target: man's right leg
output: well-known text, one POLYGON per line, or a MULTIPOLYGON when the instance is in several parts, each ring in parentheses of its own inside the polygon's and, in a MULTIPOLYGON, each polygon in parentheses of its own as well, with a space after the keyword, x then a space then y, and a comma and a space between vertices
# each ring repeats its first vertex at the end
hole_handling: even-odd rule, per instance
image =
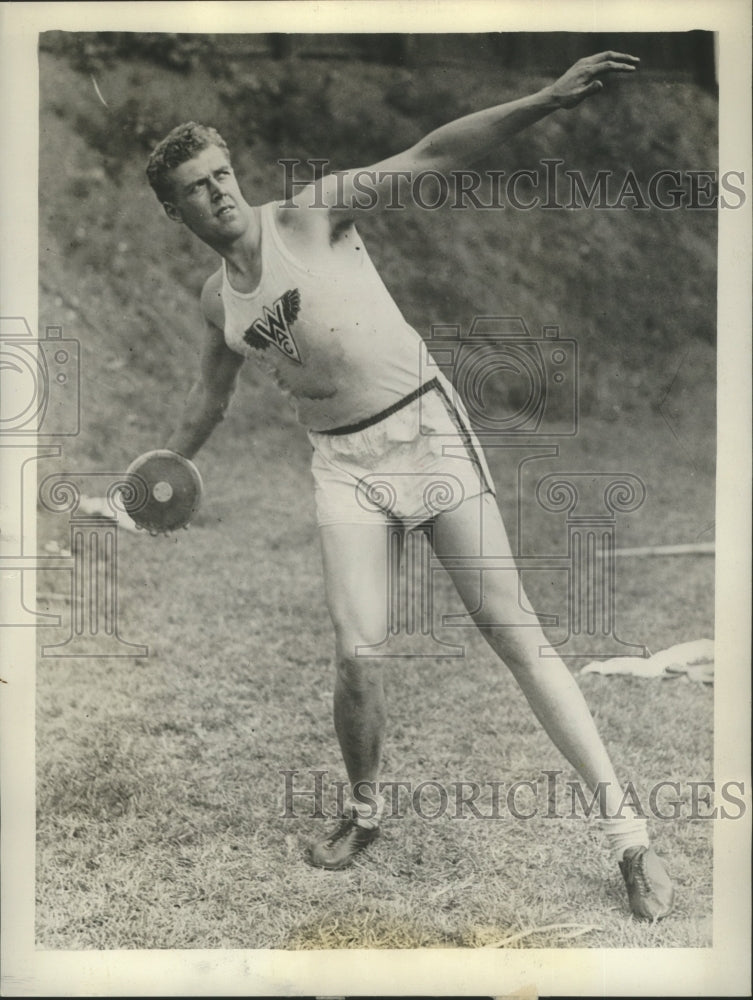
POLYGON ((354 796, 359 782, 377 783, 386 717, 381 660, 366 655, 367 648, 381 643, 387 635, 388 552, 386 523, 331 524, 320 527, 326 597, 335 632, 336 644, 336 674, 334 704, 335 727, 351 787, 349 806, 343 821, 335 832, 312 848, 311 861, 325 868, 345 868, 357 853, 378 835, 378 818, 367 802, 360 807, 354 796))

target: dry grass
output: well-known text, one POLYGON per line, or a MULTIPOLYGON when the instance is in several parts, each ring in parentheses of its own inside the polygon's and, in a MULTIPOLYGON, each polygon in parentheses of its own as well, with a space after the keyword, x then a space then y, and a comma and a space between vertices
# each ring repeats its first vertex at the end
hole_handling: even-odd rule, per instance
MULTIPOLYGON (((306 844, 325 828, 304 799, 297 818, 283 818, 284 769, 298 769, 297 788, 312 788, 310 769, 328 770, 327 782, 344 777, 331 724, 331 638, 320 586, 318 545, 305 490, 293 495, 295 537, 271 525, 265 533, 248 526, 240 495, 255 484, 251 470, 232 475, 240 502, 215 506, 210 492, 200 526, 169 540, 121 534, 119 571, 123 638, 150 643, 149 660, 41 661, 38 690, 38 939, 46 947, 85 948, 275 947, 280 948, 490 946, 509 937, 509 947, 690 947, 710 944, 711 827, 702 821, 653 821, 654 839, 678 884, 678 911, 656 928, 638 925, 627 915, 620 875, 605 858, 598 836, 582 819, 513 820, 503 806, 500 819, 453 818, 425 820, 411 811, 385 822, 383 836, 350 871, 336 874, 314 870, 304 862, 306 844)), ((544 768, 564 770, 560 781, 575 778, 537 727, 519 691, 479 638, 469 640, 464 659, 386 660, 391 719, 384 763, 384 780, 495 781, 535 780, 544 768)), ((712 690, 689 682, 590 677, 580 681, 623 777, 635 781, 643 800, 653 782, 703 780, 711 775, 712 690)), ((657 648, 711 630, 712 561, 684 560, 683 594, 696 593, 692 614, 677 618, 676 564, 620 562, 621 632, 657 648)), ((272 496, 281 485, 273 472, 263 487, 272 496)), ((328 788, 327 809, 334 810, 334 792, 328 788)))

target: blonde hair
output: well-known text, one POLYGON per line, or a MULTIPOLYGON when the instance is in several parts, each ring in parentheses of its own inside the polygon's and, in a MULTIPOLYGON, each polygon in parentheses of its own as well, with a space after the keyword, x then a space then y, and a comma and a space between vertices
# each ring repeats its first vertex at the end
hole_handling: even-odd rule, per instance
POLYGON ((150 155, 146 169, 147 178, 159 201, 164 202, 170 200, 173 194, 170 178, 170 171, 191 159, 203 150, 213 145, 219 148, 230 158, 229 150, 223 138, 215 128, 188 121, 174 128, 159 142, 150 155))

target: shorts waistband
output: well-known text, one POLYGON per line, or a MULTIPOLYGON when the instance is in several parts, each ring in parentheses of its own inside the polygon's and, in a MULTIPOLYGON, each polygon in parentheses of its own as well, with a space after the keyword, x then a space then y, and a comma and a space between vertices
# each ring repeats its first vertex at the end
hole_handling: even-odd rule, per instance
POLYGON ((356 433, 376 424, 413 402, 434 388, 440 388, 440 381, 435 377, 390 406, 374 415, 352 424, 315 432, 326 435, 344 435, 356 433))

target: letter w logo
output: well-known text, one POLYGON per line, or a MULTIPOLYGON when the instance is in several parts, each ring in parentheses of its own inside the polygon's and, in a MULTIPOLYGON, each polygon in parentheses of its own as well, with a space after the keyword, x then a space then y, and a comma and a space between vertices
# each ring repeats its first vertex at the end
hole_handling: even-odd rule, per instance
POLYGON ((280 350, 287 358, 298 363, 302 363, 300 355, 290 330, 290 326, 296 319, 300 310, 300 293, 298 289, 287 291, 275 301, 271 311, 265 304, 263 318, 256 319, 244 334, 244 339, 251 347, 265 351, 270 344, 280 350))

